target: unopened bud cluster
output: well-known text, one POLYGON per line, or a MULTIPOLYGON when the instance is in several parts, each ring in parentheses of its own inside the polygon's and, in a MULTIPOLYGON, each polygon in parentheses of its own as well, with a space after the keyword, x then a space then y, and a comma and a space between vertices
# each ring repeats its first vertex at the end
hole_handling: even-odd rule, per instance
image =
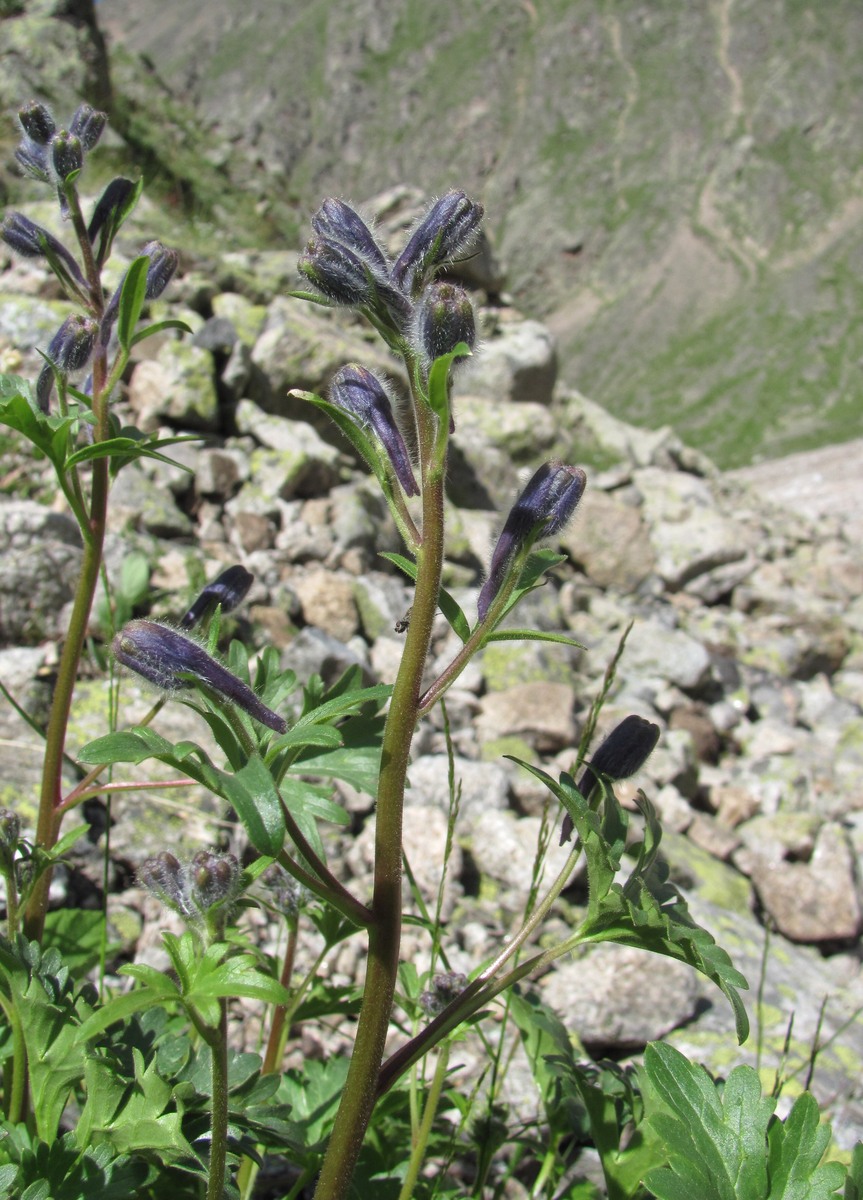
POLYGON ((437 1015, 461 993, 467 985, 467 978, 464 974, 457 972, 447 972, 434 975, 430 981, 430 988, 421 993, 419 1000, 419 1004, 428 1015, 433 1017, 437 1015))
MULTIPOLYGON (((37 384, 37 402, 47 412, 55 382, 64 387, 67 377, 84 369, 97 349, 108 347, 117 318, 124 278, 105 305, 100 285, 88 276, 75 256, 49 231, 18 212, 11 212, 1 221, 0 239, 11 251, 25 258, 43 259, 58 278, 70 298, 87 310, 88 318, 69 318, 59 329, 44 354, 47 361, 37 384)), ((59 128, 47 106, 35 101, 18 110, 22 137, 15 154, 20 167, 28 174, 56 188, 62 216, 70 216, 70 205, 78 205, 75 179, 86 163, 87 153, 97 145, 107 122, 107 115, 84 103, 76 110, 67 128, 59 128)), ((136 185, 120 176, 109 183, 96 204, 85 234, 91 245, 83 257, 100 272, 108 257, 116 233, 136 197, 136 185)), ((148 300, 159 298, 179 266, 177 252, 155 241, 145 245, 140 253, 149 259, 145 295, 148 300)))
POLYGON ((217 906, 228 913, 240 890, 240 867, 235 855, 204 850, 197 853, 190 863, 184 865, 168 850, 144 860, 139 872, 140 883, 163 903, 191 923, 205 922, 217 906))

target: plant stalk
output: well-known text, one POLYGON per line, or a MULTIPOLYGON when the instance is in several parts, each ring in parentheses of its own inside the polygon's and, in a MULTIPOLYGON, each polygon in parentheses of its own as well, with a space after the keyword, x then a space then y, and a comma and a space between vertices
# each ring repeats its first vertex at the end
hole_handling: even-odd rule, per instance
POLYGON ((375 845, 375 875, 365 988, 348 1075, 315 1194, 315 1200, 345 1200, 377 1095, 377 1079, 383 1055, 397 977, 401 924, 402 823, 405 782, 411 742, 418 715, 420 688, 438 601, 443 556, 445 455, 433 455, 437 422, 421 398, 416 405, 420 445, 420 459, 425 469, 423 492, 423 540, 417 556, 417 576, 413 608, 400 667, 394 687, 384 732, 377 802, 375 845))

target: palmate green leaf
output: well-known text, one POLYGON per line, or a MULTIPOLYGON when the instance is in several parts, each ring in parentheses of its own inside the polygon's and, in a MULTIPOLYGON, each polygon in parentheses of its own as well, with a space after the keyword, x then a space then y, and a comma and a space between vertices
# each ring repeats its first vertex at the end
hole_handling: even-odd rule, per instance
POLYGON ((278 1094, 280 1101, 290 1104, 293 1119, 301 1130, 306 1144, 311 1147, 320 1142, 328 1133, 343 1090, 350 1060, 345 1056, 332 1056, 323 1061, 307 1059, 301 1071, 291 1070, 283 1075, 278 1094))
POLYGON ((831 1130, 828 1124, 822 1122, 817 1100, 809 1093, 804 1093, 798 1097, 784 1122, 775 1120, 768 1129, 768 1142, 770 1189, 767 1200, 826 1200, 837 1193, 846 1180, 846 1169, 837 1162, 820 1163, 830 1143, 831 1130))
POLYGON ((141 1152, 166 1164, 197 1157, 182 1131, 183 1111, 177 1100, 173 1086, 157 1073, 155 1058, 147 1066, 139 1049, 133 1049, 134 1079, 130 1080, 118 1075, 114 1064, 95 1057, 89 1060, 86 1073, 87 1099, 75 1131, 79 1143, 82 1147, 107 1143, 118 1153, 141 1152))
POLYGON ((579 793, 574 781, 566 772, 557 781, 540 769, 517 758, 512 759, 544 783, 560 801, 572 819, 587 862, 588 884, 588 912, 579 930, 579 942, 616 942, 644 949, 688 963, 714 982, 730 1001, 735 1017, 738 1038, 741 1043, 748 1037, 749 1020, 737 989, 746 989, 746 980, 733 966, 727 953, 718 946, 712 936, 693 921, 683 896, 667 878, 667 866, 655 861, 662 833, 653 807, 642 795, 638 804, 645 818, 644 840, 633 849, 637 861, 624 885, 615 881, 623 860, 628 819, 610 788, 605 790, 600 810, 596 812, 579 793))
MULTIPOLYGON (((470 626, 466 616, 457 602, 446 589, 440 588, 438 599, 438 606, 453 630, 464 644, 470 636, 470 626)), ((391 562, 400 569, 411 579, 416 581, 418 569, 416 563, 397 553, 391 552, 382 552, 379 556, 391 562)))
POLYGON ((775 1098, 763 1096, 757 1071, 747 1065, 734 1068, 720 1091, 705 1070, 665 1043, 649 1044, 644 1055, 645 1103, 648 1123, 659 1134, 668 1166, 648 1171, 644 1181, 658 1200, 681 1200, 698 1196, 700 1200, 829 1200, 843 1184, 846 1172, 838 1163, 819 1164, 830 1137, 830 1127, 819 1123, 818 1103, 808 1094, 801 1095, 784 1123, 774 1116, 775 1098))
MULTIPOLYGON (((14 1181, 9 1191, 0 1189, 0 1195, 15 1200, 91 1200, 92 1196, 104 1200, 131 1200, 150 1172, 145 1161, 124 1155, 117 1156, 112 1148, 105 1144, 81 1150, 76 1142, 74 1133, 68 1133, 49 1144, 37 1138, 28 1139, 23 1126, 15 1126, 2 1125, 4 1150, 16 1158, 14 1181)), ((5 1179, 9 1167, 2 1167, 0 1179, 5 1179)))
POLYGON ((83 1077, 84 1057, 77 1035, 81 1021, 88 1017, 91 1011, 88 999, 82 992, 75 992, 69 973, 56 949, 42 950, 37 942, 29 942, 20 935, 14 943, 0 937, 0 990, 5 996, 4 1007, 10 1004, 17 1010, 28 1058, 30 1098, 39 1136, 49 1142, 54 1139, 71 1089, 83 1077))

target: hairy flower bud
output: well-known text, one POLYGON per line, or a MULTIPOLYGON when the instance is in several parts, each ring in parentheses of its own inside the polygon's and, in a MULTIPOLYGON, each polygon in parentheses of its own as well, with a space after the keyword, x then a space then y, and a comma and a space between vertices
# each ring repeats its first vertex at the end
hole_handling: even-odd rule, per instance
POLYGON ((386 275, 390 268, 383 250, 366 224, 356 211, 343 201, 333 198, 329 198, 324 200, 311 222, 314 232, 321 237, 340 244, 348 248, 368 265, 386 275))
POLYGON ((72 173, 81 169, 83 162, 83 148, 80 138, 65 130, 60 130, 54 136, 50 144, 53 168, 58 178, 63 181, 72 173))
MULTIPOLYGON (((598 747, 582 774, 577 787, 583 797, 587 798, 603 777, 611 781, 627 779, 639 771, 655 748, 660 735, 659 727, 654 723, 635 714, 628 716, 616 726, 598 747)), ((560 839, 560 845, 569 840, 573 829, 572 818, 567 814, 564 819, 560 839)))
POLYGON ((318 235, 310 239, 304 252, 298 260, 298 270, 327 298, 339 304, 350 306, 363 306, 372 300, 371 272, 363 260, 346 246, 329 238, 318 235))
POLYGON ((464 192, 452 190, 431 205, 394 265, 392 275, 396 284, 415 297, 435 270, 468 247, 477 236, 483 215, 483 206, 470 200, 464 192))
POLYGON ((84 278, 76 261, 62 243, 44 228, 34 223, 21 213, 11 212, 4 218, 0 231, 0 238, 15 252, 26 258, 34 258, 52 255, 59 259, 74 280, 84 286, 84 278))
POLYGON ((101 230, 113 220, 114 215, 122 206, 134 190, 135 184, 131 181, 122 177, 117 177, 108 184, 96 205, 88 229, 88 237, 93 244, 101 230))
POLYGON ((164 851, 145 860, 140 869, 138 875, 141 885, 169 907, 182 915, 188 915, 189 909, 186 893, 185 873, 178 859, 169 851, 164 851))
POLYGON ((180 628, 189 629, 215 610, 216 606, 220 604, 223 613, 230 612, 240 604, 247 594, 254 580, 254 576, 241 565, 234 565, 227 568, 212 581, 207 584, 181 619, 180 628))
POLYGON ((391 402, 384 384, 370 371, 358 365, 350 364, 340 370, 333 379, 330 391, 331 402, 357 419, 361 424, 369 426, 386 452, 395 473, 405 493, 409 496, 418 495, 419 491, 413 472, 405 443, 396 423, 391 402))
POLYGON ((33 143, 40 146, 46 146, 50 141, 56 130, 56 124, 48 108, 43 103, 32 101, 20 108, 18 114, 19 121, 26 136, 33 143))
POLYGON ((537 470, 510 511, 492 557, 488 577, 479 595, 478 610, 480 620, 484 620, 493 600, 503 584, 517 554, 540 538, 550 536, 560 531, 571 517, 583 494, 586 484, 586 474, 579 468, 551 462, 542 466, 537 470))
POLYGON ((48 148, 25 138, 16 149, 15 158, 22 170, 31 177, 45 183, 52 183, 52 178, 48 148))
POLYGON ((46 356, 53 366, 46 364, 40 373, 36 388, 37 401, 41 410, 47 413, 55 380, 55 370, 64 375, 73 374, 83 369, 91 358, 99 331, 99 324, 91 318, 74 313, 66 319, 48 345, 46 356))
POLYGON ((79 139, 84 151, 92 150, 98 142, 108 121, 107 113, 98 110, 94 110, 91 105, 84 103, 78 107, 70 122, 69 131, 79 139))
POLYGON ((430 988, 422 993, 419 998, 419 1004, 429 1016, 435 1017, 464 990, 468 982, 467 978, 464 974, 457 972, 446 972, 434 975, 430 981, 430 988))
POLYGON ((423 292, 416 309, 416 330, 419 347, 430 361, 449 353, 460 343, 465 343, 472 349, 476 341, 476 329, 473 307, 466 291, 460 286, 446 282, 430 284, 423 292))
POLYGON ((179 262, 179 255, 176 250, 166 247, 158 241, 151 241, 144 246, 141 253, 150 258, 150 265, 147 270, 146 293, 146 298, 150 300, 157 299, 165 290, 178 268, 179 262))
POLYGON ((279 733, 284 733, 287 727, 284 719, 265 705, 248 685, 224 667, 195 642, 168 626, 142 619, 129 622, 114 638, 112 649, 117 660, 158 688, 171 692, 181 690, 196 682, 239 707, 254 719, 279 733))
POLYGON ((205 911, 220 903, 233 899, 236 894, 239 877, 239 862, 233 854, 218 854, 205 850, 197 853, 192 860, 190 897, 193 904, 199 911, 205 911))
POLYGON ((62 373, 73 373, 84 368, 88 363, 94 347, 99 327, 97 322, 91 318, 74 313, 66 319, 50 342, 46 354, 51 361, 62 373))

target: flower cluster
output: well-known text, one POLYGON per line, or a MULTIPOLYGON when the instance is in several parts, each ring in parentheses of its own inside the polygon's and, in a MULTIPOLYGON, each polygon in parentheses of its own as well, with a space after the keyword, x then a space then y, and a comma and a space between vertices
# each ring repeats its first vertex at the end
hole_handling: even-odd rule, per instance
MULTIPOLYGON (((85 371, 96 353, 108 346, 118 316, 125 275, 106 303, 98 277, 108 257, 117 231, 136 201, 139 187, 121 176, 110 181, 96 204, 86 228, 80 213, 76 182, 89 151, 97 145, 107 122, 107 115, 84 103, 76 110, 67 128, 58 127, 48 107, 34 100, 18 111, 22 137, 15 155, 24 172, 56 189, 63 217, 75 216, 86 250, 80 262, 57 237, 19 212, 9 212, 0 226, 0 238, 12 251, 25 258, 43 258, 59 280, 69 297, 86 311, 66 319, 51 340, 44 354, 45 364, 37 383, 36 394, 39 407, 47 413, 55 384, 64 389, 68 379, 85 371)), ((178 267, 178 253, 153 240, 143 247, 140 254, 150 260, 146 276, 145 298, 152 301, 162 294, 178 267)), ((90 385, 86 381, 82 390, 89 395, 90 385)))

